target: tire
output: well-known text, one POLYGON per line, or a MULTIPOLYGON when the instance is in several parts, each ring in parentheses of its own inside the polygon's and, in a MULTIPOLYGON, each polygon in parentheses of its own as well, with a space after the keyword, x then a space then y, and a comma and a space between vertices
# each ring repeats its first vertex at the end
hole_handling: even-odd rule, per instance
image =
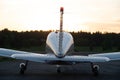
POLYGON ((23 75, 24 73, 24 69, 21 68, 20 70, 20 74, 23 75))
POLYGON ((61 73, 61 68, 59 66, 57 69, 57 73, 61 73))
POLYGON ((21 65, 20 70, 20 74, 24 74, 26 68, 25 65, 21 65))

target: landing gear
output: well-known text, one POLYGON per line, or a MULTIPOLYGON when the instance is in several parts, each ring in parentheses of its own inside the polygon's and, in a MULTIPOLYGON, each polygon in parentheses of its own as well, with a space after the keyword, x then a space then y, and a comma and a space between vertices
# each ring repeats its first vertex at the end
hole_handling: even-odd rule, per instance
POLYGON ((57 65, 57 73, 61 73, 61 66, 59 65, 57 65))
POLYGON ((27 68, 28 61, 25 62, 27 63, 20 63, 20 74, 24 74, 24 73, 27 68))
POLYGON ((97 65, 93 65, 95 64, 91 63, 92 73, 93 71, 94 76, 98 76, 99 72, 99 66, 97 65))

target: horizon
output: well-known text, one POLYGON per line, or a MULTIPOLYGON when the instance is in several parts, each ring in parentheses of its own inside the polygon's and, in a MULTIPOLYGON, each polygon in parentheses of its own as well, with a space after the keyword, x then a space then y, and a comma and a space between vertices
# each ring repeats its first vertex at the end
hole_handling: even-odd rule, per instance
MULTIPOLYGON (((22 33, 20 32, 37 32, 35 31, 40 32, 55 32, 60 30, 25 30, 23 31, 11 30, 7 28, 3 28, 5 29, 0 30, 0 32, 6 30, 13 32, 11 31, 13 31, 22 33)), ((67 31, 63 30, 63 31, 71 33, 77 33, 81 32, 85 33, 83 32, 87 33, 91 33, 91 34, 95 33, 99 33, 103 34, 110 33, 120 34, 120 31, 119 33, 113 32, 103 32, 97 31, 93 32, 83 31, 82 30, 78 31, 67 31)))

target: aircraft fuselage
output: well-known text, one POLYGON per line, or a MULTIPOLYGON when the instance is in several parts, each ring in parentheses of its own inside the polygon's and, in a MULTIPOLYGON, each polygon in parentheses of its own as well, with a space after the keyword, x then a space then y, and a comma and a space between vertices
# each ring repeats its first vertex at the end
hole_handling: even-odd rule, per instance
POLYGON ((61 41, 60 36, 61 33, 59 32, 53 32, 49 33, 49 34, 46 41, 46 47, 47 45, 46 50, 48 53, 53 53, 57 56, 55 57, 62 58, 67 54, 73 51, 74 43, 73 38, 71 34, 67 32, 62 32, 62 40, 61 42, 60 39, 61 41), (61 46, 61 50, 60 48, 61 46))

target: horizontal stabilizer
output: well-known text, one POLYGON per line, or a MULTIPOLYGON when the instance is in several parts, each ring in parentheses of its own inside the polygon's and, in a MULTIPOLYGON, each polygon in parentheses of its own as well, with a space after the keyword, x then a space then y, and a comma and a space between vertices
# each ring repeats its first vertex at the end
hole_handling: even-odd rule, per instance
POLYGON ((105 53, 95 54, 91 54, 88 56, 93 57, 106 57, 110 59, 111 60, 120 60, 120 52, 112 52, 110 53, 105 53))
MULTIPOLYGON (((45 63, 47 61, 56 61, 71 62, 76 62, 80 63, 85 62, 105 62, 110 61, 109 57, 107 56, 98 56, 96 55, 97 56, 93 55, 86 56, 74 55, 68 55, 67 57, 67 55, 63 58, 59 58, 54 55, 53 53, 51 54, 47 53, 49 54, 41 54, 28 52, 22 51, 13 50, 9 49, 0 48, 0 56, 9 57, 17 59, 27 60, 32 61, 45 63)), ((119 53, 116 53, 116 55, 112 55, 111 53, 111 55, 115 57, 115 58, 119 55, 120 55, 119 53)), ((112 58, 111 56, 110 58, 112 58)))

